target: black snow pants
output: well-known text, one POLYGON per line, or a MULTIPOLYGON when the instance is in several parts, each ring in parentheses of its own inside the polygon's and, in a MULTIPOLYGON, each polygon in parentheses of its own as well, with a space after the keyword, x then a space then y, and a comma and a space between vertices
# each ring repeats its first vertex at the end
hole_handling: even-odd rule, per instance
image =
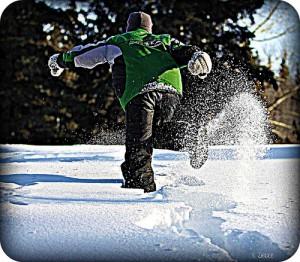
POLYGON ((154 180, 154 174, 151 163, 152 161, 153 147, 162 148, 166 148, 176 150, 180 150, 181 145, 180 141, 180 137, 182 133, 178 130, 178 126, 174 128, 171 120, 180 101, 178 94, 159 91, 150 91, 139 95, 138 95, 129 102, 126 107, 126 147, 125 160, 121 166, 122 173, 125 180, 123 186, 129 188, 140 188, 147 192, 156 191, 156 186, 154 180), (168 137, 166 137, 166 131, 168 131, 168 137), (175 133, 173 134, 170 138, 170 133, 175 133))

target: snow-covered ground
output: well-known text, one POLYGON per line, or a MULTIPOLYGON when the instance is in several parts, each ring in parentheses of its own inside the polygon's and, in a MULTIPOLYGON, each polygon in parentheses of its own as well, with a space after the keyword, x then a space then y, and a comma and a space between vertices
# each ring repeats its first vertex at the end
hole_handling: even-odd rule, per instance
POLYGON ((153 163, 158 191, 144 195, 142 190, 120 188, 122 180, 119 166, 123 159, 124 146, 97 146, 93 145, 59 146, 6 145, 1 147, 1 244, 5 252, 12 258, 18 261, 236 261, 278 261, 286 259, 295 251, 299 243, 299 170, 300 146, 272 146, 263 160, 234 160, 236 147, 211 147, 209 159, 200 170, 192 170, 186 154, 164 150, 156 150, 153 163))

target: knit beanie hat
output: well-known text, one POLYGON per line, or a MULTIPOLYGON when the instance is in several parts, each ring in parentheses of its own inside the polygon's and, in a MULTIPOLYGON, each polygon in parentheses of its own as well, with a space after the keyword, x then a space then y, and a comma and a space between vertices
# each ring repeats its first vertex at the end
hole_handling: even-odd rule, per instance
POLYGON ((152 31, 152 25, 153 27, 151 16, 143 12, 131 12, 129 16, 127 22, 127 26, 126 31, 132 31, 137 29, 140 28, 147 30, 150 34, 152 31))

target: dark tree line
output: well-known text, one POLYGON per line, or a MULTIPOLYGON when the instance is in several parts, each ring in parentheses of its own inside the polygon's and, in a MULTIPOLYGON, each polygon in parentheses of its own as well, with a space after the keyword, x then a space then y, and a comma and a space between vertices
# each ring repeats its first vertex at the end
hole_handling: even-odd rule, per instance
POLYGON ((128 15, 132 11, 142 10, 152 15, 155 33, 168 33, 186 43, 197 45, 212 55, 216 69, 208 79, 204 81, 188 76, 185 71, 185 96, 182 109, 186 112, 198 110, 200 104, 204 108, 199 91, 207 86, 211 87, 210 93, 213 99, 222 101, 216 104, 212 98, 204 113, 216 114, 228 97, 237 91, 234 80, 242 79, 236 68, 258 85, 268 81, 276 90, 277 85, 272 71, 266 67, 259 65, 256 58, 251 56, 250 40, 255 36, 245 27, 238 25, 237 20, 249 17, 253 22, 253 13, 264 4, 262 0, 239 0, 225 1, 215 0, 205 1, 167 0, 83 1, 43 1, 25 0, 12 3, 4 12, 1 18, 0 28, 1 118, 1 143, 29 143, 46 144, 85 143, 99 133, 124 130, 124 114, 116 98, 111 83, 111 75, 108 65, 98 66, 92 70, 78 69, 65 71, 61 77, 55 78, 50 75, 47 65, 48 57, 55 53, 68 50, 75 45, 99 41, 112 35, 124 32, 128 15), (227 81, 226 74, 231 72, 235 78, 230 77, 228 85, 222 84, 227 81))

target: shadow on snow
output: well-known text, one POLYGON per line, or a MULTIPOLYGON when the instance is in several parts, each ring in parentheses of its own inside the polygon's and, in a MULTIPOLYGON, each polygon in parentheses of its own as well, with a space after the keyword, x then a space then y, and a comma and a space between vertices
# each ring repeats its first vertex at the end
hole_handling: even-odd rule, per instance
POLYGON ((82 154, 79 156, 52 156, 50 157, 46 155, 41 156, 43 157, 30 158, 31 156, 35 156, 37 154, 25 154, 27 155, 16 156, 4 158, 0 158, 0 163, 12 163, 33 162, 68 162, 89 161, 114 161, 118 160, 117 158, 109 156, 98 155, 88 156, 82 156, 82 154))
POLYGON ((89 179, 77 178, 69 177, 61 175, 49 174, 11 174, 9 175, 1 175, 0 178, 0 182, 5 183, 15 183, 15 184, 23 186, 34 185, 41 182, 56 182, 77 183, 122 183, 123 179, 89 179))

